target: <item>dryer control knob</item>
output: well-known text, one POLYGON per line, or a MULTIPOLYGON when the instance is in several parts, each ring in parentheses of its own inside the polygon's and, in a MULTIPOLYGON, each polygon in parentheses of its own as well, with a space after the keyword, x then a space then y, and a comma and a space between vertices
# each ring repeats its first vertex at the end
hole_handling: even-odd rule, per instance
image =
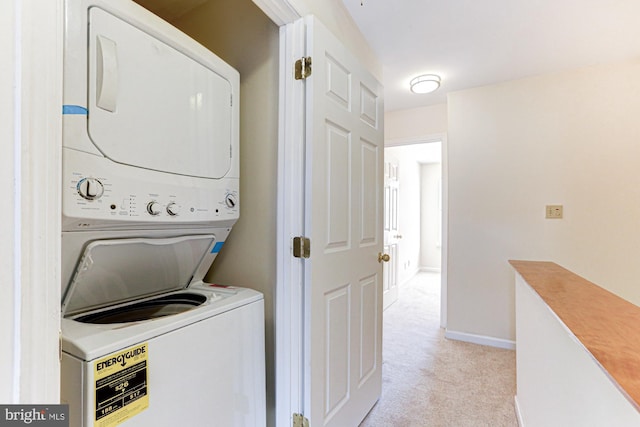
POLYGON ((77 186, 77 190, 80 196, 88 200, 94 200, 99 198, 103 195, 104 191, 104 187, 102 183, 98 180, 94 178, 83 178, 78 182, 77 186))
POLYGON ((237 207, 237 197, 233 194, 230 193, 225 196, 225 203, 227 207, 232 208, 232 209, 237 207))
POLYGON ((177 216, 179 213, 179 207, 176 203, 172 202, 168 204, 166 208, 167 213, 171 216, 177 216))
POLYGON ((148 203, 147 208, 148 213, 154 216, 156 216, 160 214, 162 210, 160 205, 157 201, 152 201, 148 203))

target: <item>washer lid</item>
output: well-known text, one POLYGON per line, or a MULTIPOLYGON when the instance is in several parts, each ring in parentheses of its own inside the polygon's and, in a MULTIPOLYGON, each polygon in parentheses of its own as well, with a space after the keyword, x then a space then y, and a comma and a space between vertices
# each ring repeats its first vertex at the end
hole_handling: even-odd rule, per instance
POLYGON ((188 287, 204 255, 210 252, 215 243, 215 236, 210 234, 174 237, 170 238, 144 238, 101 240, 92 241, 86 246, 70 282, 64 294, 61 313, 65 316, 120 303, 143 297, 181 289, 188 287))

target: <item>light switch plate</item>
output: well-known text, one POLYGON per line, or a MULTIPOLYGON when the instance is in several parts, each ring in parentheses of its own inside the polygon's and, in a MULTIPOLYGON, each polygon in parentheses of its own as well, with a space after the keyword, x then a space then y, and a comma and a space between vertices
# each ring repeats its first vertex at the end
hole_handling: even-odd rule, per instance
POLYGON ((563 205, 546 205, 546 218, 549 219, 562 219, 563 217, 563 205))

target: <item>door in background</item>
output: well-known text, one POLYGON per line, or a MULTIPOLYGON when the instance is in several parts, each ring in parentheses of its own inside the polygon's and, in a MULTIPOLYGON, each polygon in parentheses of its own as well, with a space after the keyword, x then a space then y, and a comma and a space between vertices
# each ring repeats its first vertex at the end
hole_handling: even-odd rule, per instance
POLYGON ((384 266, 383 283, 383 309, 386 309, 398 299, 398 256, 399 240, 403 237, 399 234, 398 219, 398 201, 399 191, 398 170, 399 168, 397 160, 393 158, 385 159, 384 166, 384 244, 383 249, 384 253, 389 255, 390 259, 384 266))

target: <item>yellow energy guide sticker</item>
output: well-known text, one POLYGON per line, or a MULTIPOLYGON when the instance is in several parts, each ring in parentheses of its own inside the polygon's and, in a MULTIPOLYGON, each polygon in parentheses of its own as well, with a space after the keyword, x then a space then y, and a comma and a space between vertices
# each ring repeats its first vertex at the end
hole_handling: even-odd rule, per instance
POLYGON ((115 426, 134 416, 147 408, 149 404, 148 389, 148 343, 143 343, 112 354, 96 361, 94 365, 95 393, 95 427, 110 427, 115 426))

